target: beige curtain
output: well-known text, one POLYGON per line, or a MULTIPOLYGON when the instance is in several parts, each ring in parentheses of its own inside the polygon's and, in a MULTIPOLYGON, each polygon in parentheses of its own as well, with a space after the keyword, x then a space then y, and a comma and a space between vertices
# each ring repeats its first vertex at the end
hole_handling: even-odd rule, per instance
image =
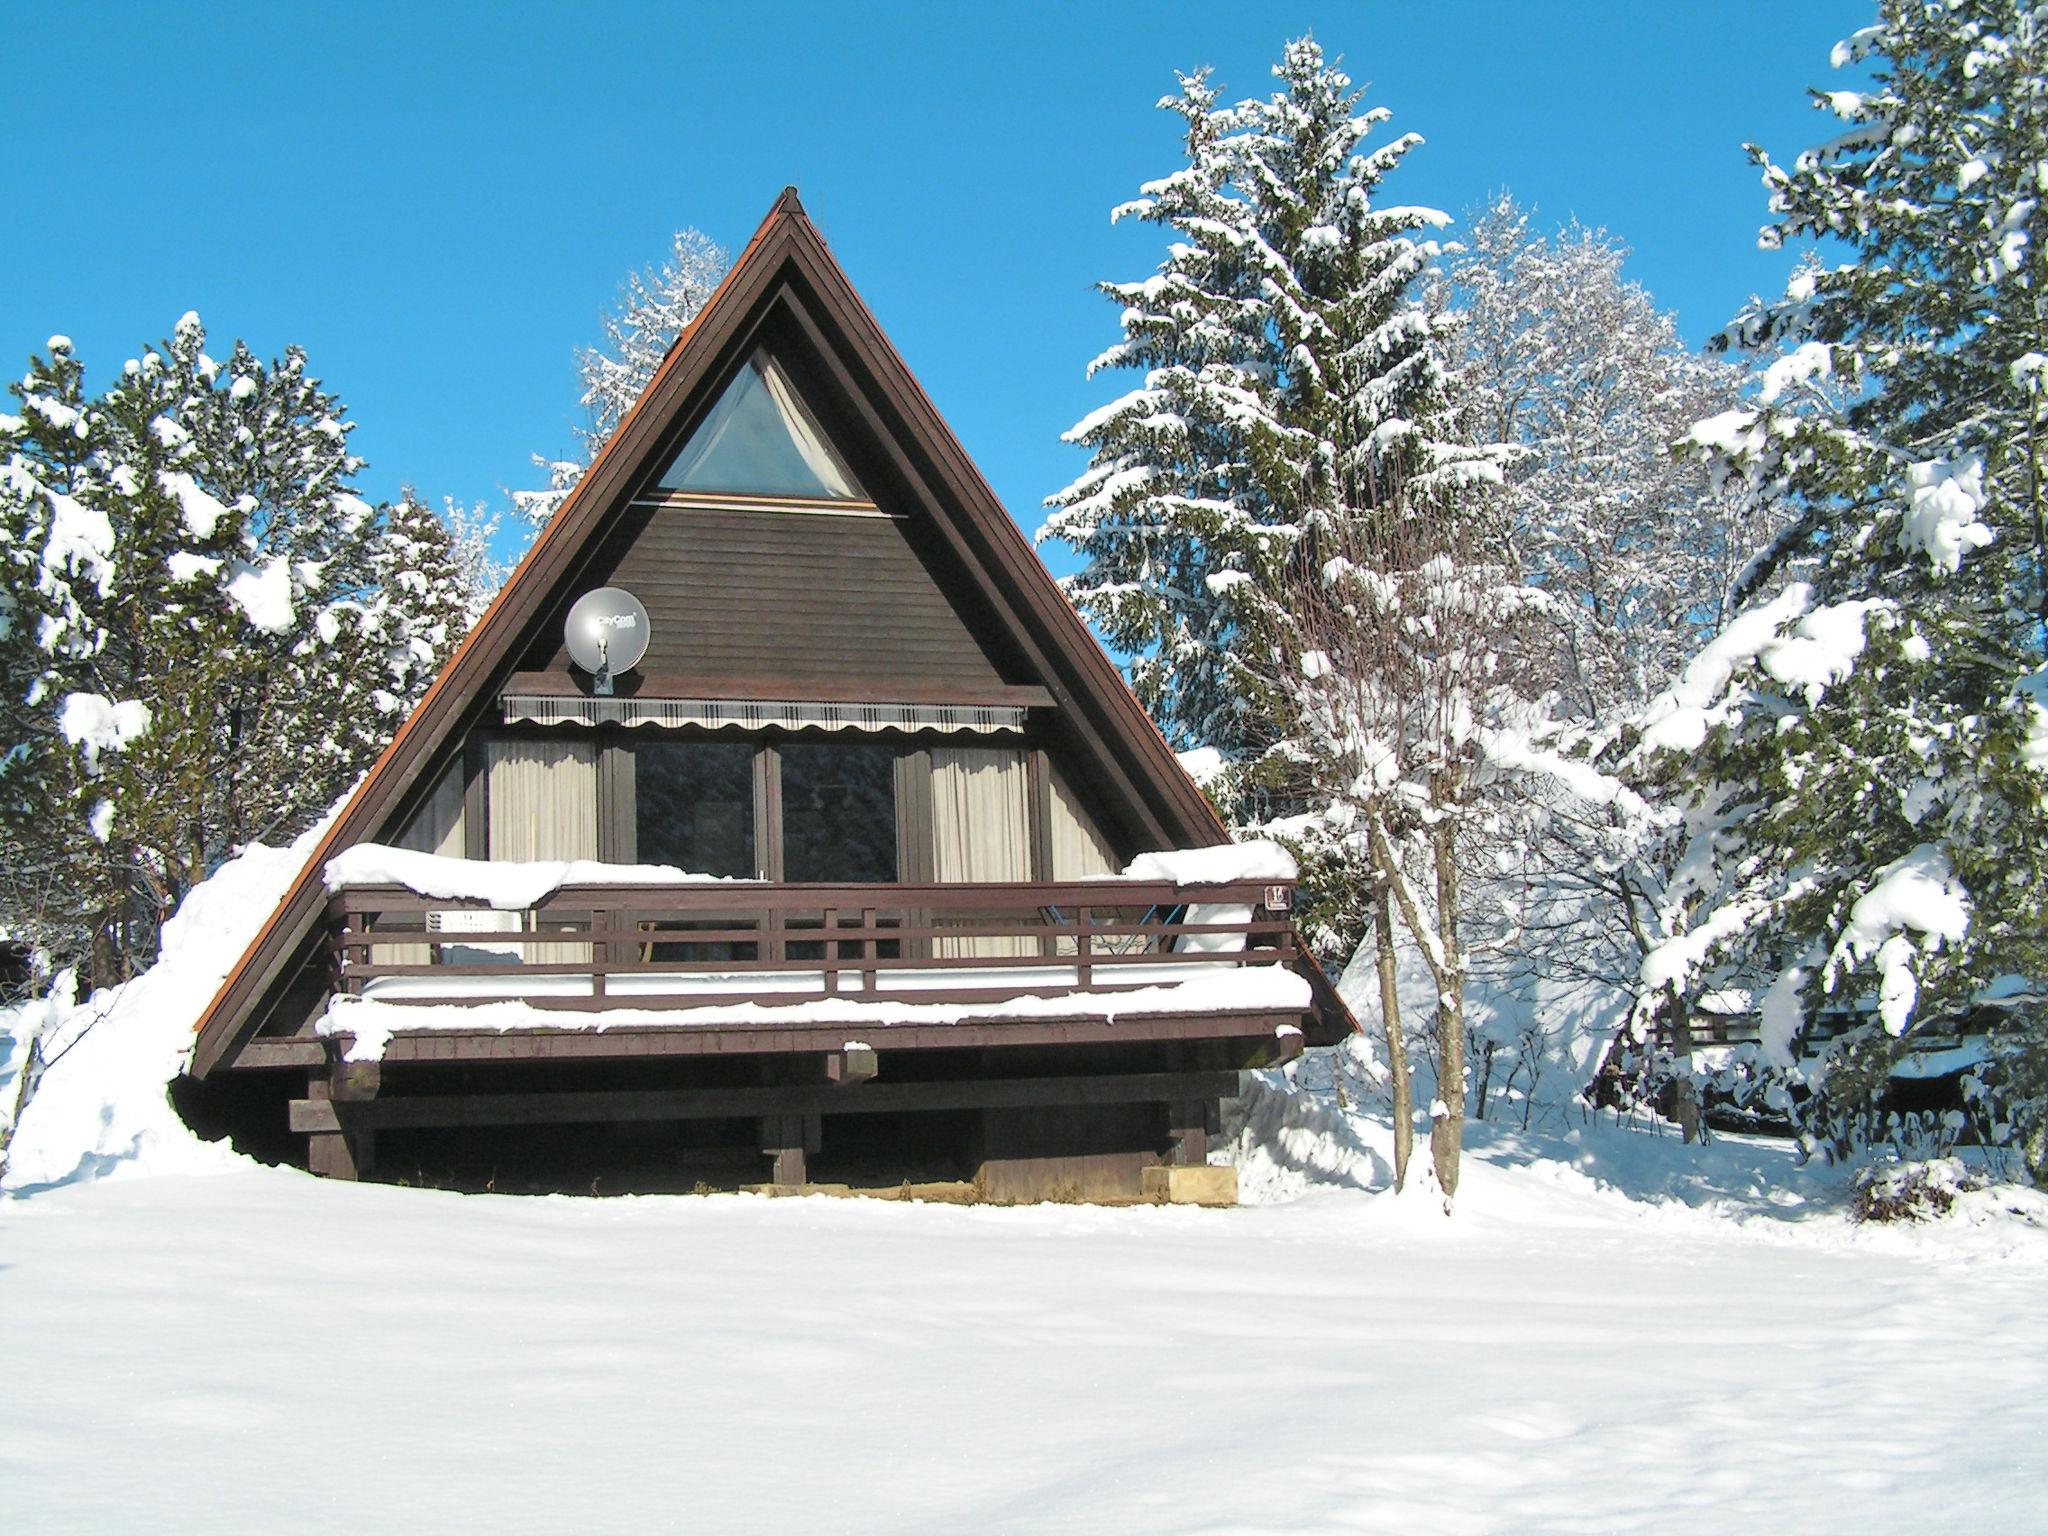
POLYGON ((860 493, 826 442, 778 364, 763 352, 757 352, 752 361, 776 406, 801 457, 829 496, 843 499, 860 497, 860 493))
MULTIPOLYGON (((936 748, 930 752, 934 879, 940 882, 1027 881, 1031 879, 1029 778, 1024 754, 1017 750, 936 748)), ((934 941, 934 954, 941 957, 975 955, 1017 955, 1037 953, 1034 940, 1008 936, 989 938, 944 938, 934 941)))
MULTIPOLYGON (((1122 872, 1113 850, 1057 769, 1050 769, 1050 874, 1054 880, 1093 879, 1122 872)), ((1148 947, 1145 939, 1128 937, 1119 941, 1097 939, 1095 952, 1138 952, 1148 947)), ((1058 954, 1077 954, 1079 945, 1073 939, 1061 938, 1056 945, 1058 954)))
POLYGON ((1050 874, 1054 880, 1089 879, 1119 874, 1122 868, 1107 840, 1099 832, 1085 808, 1078 801, 1056 768, 1050 772, 1051 802, 1050 874))
MULTIPOLYGON (((394 841, 397 847, 440 856, 461 858, 465 855, 464 800, 464 776, 459 759, 442 778, 429 798, 394 841)), ((434 963, 433 948, 424 944, 404 944, 378 948, 377 958, 380 963, 413 965, 434 963)))
MULTIPOLYGON (((516 861, 595 859, 597 855, 597 744, 591 740, 503 741, 490 743, 487 758, 488 848, 492 860, 516 861)), ((527 956, 538 963, 586 962, 591 958, 589 945, 557 944, 528 947, 527 956)))

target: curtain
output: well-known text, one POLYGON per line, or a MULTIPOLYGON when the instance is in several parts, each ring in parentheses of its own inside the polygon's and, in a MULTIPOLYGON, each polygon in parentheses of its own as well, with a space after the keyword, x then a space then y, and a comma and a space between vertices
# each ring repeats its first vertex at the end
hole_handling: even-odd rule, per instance
MULTIPOLYGON (((415 814, 395 840, 396 847, 446 857, 465 857, 464 774, 459 758, 435 787, 427 802, 415 814)), ((434 951, 426 944, 380 945, 376 957, 379 963, 417 965, 434 963, 434 951)))
MULTIPOLYGON (((940 882, 1026 881, 1031 880, 1029 779, 1024 754, 1016 750, 935 748, 930 752, 934 879, 940 882)), ((944 938, 933 941, 937 956, 1036 954, 1035 940, 1001 935, 993 938, 944 938)))
POLYGON ((1050 770, 1051 810, 1050 874, 1054 880, 1088 879, 1119 874, 1122 868, 1112 849, 1056 768, 1050 770))
POLYGON ((724 391, 705 420, 662 477, 661 485, 671 487, 687 486, 690 478, 718 446, 731 426, 744 394, 745 371, 744 367, 741 376, 724 391))
POLYGON ((861 494, 820 434, 808 412, 799 400, 780 367, 763 353, 756 352, 752 364, 764 382, 802 459, 829 496, 857 500, 861 494))
MULTIPOLYGON (((596 859, 597 855, 597 743, 587 740, 551 741, 510 741, 490 742, 487 755, 488 849, 492 860, 515 861, 596 859)), ((591 956, 587 943, 528 946, 527 957, 538 962, 587 962, 591 956)))
MULTIPOLYGON (((1122 865, 1058 770, 1048 763, 1050 813, 1049 871, 1054 880, 1091 879, 1120 873, 1122 865)), ((1096 952, 1136 953, 1147 948, 1147 940, 1127 938, 1120 941, 1101 939, 1095 945, 1096 952)), ((1075 938, 1061 938, 1055 946, 1059 954, 1076 954, 1079 947, 1075 938)), ((1135 910, 1125 915, 1139 916, 1135 910)))

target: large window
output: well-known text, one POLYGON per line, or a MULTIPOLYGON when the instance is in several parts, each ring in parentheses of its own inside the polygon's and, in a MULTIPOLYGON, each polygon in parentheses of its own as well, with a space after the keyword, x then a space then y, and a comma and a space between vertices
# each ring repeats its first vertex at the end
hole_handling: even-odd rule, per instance
POLYGON ((758 874, 755 821, 754 749, 747 743, 637 741, 632 744, 634 859, 640 863, 672 865, 694 873, 752 879, 758 874))
POLYGON ((894 882, 899 878, 895 781, 896 750, 888 745, 827 743, 786 745, 778 748, 782 837, 782 879, 800 882, 894 882))
MULTIPOLYGON (((492 740, 485 751, 483 849, 493 859, 605 859, 670 866, 713 877, 835 884, 1073 879, 1114 872, 1118 861, 1062 778, 1027 749, 925 745, 849 740, 734 739, 642 730, 612 735, 509 735, 492 740)), ((408 844, 454 851, 471 819, 461 807, 462 780, 451 774, 445 828, 423 815, 408 844)))

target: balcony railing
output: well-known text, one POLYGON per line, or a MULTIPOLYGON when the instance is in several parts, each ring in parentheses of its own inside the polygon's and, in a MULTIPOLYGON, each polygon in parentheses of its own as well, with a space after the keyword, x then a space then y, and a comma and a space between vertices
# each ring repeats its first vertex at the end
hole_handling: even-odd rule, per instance
POLYGON ((725 882, 684 885, 563 886, 525 911, 500 912, 481 901, 434 898, 395 885, 351 886, 330 898, 336 986, 343 993, 409 1004, 467 1004, 510 998, 561 1009, 672 1008, 824 997, 928 1003, 973 1002, 1163 985, 1234 967, 1287 965, 1295 960, 1291 883, 1252 881, 1189 885, 1119 879, 1075 882, 838 885, 725 882))

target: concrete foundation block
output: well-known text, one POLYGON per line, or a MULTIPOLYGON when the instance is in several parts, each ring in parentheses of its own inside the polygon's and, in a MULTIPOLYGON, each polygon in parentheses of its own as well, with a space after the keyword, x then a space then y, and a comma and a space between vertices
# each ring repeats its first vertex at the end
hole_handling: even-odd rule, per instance
POLYGON ((1162 1166, 1146 1167, 1141 1174, 1143 1195, 1148 1199, 1162 1203, 1185 1204, 1213 1207, 1234 1206, 1237 1202, 1237 1176, 1235 1168, 1218 1166, 1162 1166))

